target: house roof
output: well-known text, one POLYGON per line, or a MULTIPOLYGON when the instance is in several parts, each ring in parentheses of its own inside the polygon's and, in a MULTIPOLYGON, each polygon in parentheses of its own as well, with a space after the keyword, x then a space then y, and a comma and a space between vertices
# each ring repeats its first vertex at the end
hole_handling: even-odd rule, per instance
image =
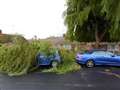
MULTIPOLYGON (((5 43, 3 44, 8 43, 13 43, 14 36, 15 37, 17 36, 20 37, 19 35, 15 35, 7 34, 0 34, 0 43, 5 43)), ((24 38, 25 37, 21 38, 24 39, 24 38)))
POLYGON ((4 34, 0 34, 0 43, 7 43, 11 42, 12 35, 4 34))

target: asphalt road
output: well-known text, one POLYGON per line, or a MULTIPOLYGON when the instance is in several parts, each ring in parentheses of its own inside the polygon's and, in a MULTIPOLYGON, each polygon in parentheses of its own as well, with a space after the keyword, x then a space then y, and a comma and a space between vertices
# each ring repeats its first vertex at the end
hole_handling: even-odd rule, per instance
POLYGON ((0 75, 0 90, 120 90, 120 69, 115 70, 111 71, 109 70, 112 68, 108 67, 96 67, 94 68, 85 68, 80 71, 72 73, 71 73, 64 75, 58 75, 51 73, 43 73, 37 72, 23 76, 17 77, 10 77, 6 75, 0 75))

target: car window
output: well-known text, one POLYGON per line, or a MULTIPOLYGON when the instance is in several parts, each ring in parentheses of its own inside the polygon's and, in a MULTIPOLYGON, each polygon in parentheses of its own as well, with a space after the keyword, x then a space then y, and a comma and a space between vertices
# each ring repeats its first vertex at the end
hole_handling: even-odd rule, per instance
POLYGON ((103 51, 96 51, 91 54, 93 55, 98 55, 96 56, 100 55, 98 56, 104 56, 106 53, 103 51))
POLYGON ((114 54, 110 52, 106 52, 106 55, 109 56, 113 56, 114 54))

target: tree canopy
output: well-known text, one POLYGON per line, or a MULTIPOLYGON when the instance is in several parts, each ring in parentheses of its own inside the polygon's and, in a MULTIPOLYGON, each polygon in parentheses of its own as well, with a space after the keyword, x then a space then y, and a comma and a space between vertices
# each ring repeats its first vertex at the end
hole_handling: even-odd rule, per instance
POLYGON ((120 0, 68 0, 66 1, 67 7, 67 8, 65 12, 65 23, 68 29, 67 31, 67 35, 65 36, 71 40, 84 41, 88 42, 89 41, 94 41, 98 42, 103 41, 119 41, 120 39, 119 37, 120 33, 120 27, 119 29, 120 23, 120 11, 119 13, 120 7, 120 0))

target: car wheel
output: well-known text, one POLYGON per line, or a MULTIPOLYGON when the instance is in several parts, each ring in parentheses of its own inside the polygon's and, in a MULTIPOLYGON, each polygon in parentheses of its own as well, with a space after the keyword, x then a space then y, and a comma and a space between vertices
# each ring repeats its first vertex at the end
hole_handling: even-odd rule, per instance
POLYGON ((51 66, 54 68, 58 66, 58 62, 56 61, 52 61, 51 66))
POLYGON ((92 60, 88 60, 86 64, 87 67, 90 68, 94 67, 94 61, 92 60))

